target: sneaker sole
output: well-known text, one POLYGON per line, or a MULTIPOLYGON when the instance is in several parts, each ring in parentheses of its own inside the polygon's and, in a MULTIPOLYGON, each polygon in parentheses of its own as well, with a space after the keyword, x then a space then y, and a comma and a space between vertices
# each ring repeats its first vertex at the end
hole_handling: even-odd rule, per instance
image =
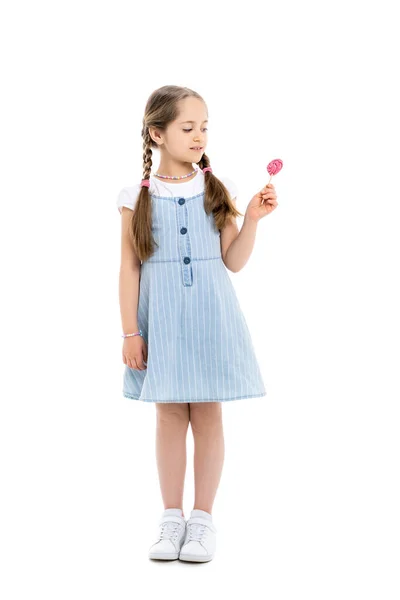
POLYGON ((166 553, 160 554, 154 553, 150 553, 149 556, 150 559, 163 560, 171 560, 176 559, 180 556, 179 555, 178 553, 174 553, 164 554, 166 553))
POLYGON ((209 556, 191 555, 187 555, 180 553, 179 558, 180 560, 194 562, 207 562, 213 559, 214 555, 209 556))

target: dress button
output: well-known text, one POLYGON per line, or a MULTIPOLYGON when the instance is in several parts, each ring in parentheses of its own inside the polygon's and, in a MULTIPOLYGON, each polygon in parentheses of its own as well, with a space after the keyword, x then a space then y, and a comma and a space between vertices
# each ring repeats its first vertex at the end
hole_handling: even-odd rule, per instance
POLYGON ((185 199, 184 198, 180 198, 179 200, 179 204, 182 205, 185 203, 185 199))
POLYGON ((190 262, 190 258, 189 257, 185 257, 184 259, 184 263, 187 264, 191 263, 190 262))
POLYGON ((187 232, 187 228, 183 227, 182 227, 180 231, 182 233, 180 234, 185 234, 187 232))

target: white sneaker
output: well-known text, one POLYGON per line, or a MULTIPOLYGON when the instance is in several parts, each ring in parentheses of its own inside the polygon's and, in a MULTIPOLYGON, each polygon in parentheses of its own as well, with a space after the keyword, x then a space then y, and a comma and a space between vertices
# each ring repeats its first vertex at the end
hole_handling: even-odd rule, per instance
POLYGON ((212 516, 208 512, 198 509, 192 509, 190 517, 186 524, 186 534, 184 542, 179 555, 180 560, 199 562, 211 561, 214 556, 216 545, 216 534, 217 530, 212 521, 212 516))
POLYGON ((149 554, 149 559, 157 559, 166 560, 177 559, 185 537, 186 529, 186 522, 181 509, 170 508, 164 510, 163 514, 159 522, 159 539, 150 547, 149 554))

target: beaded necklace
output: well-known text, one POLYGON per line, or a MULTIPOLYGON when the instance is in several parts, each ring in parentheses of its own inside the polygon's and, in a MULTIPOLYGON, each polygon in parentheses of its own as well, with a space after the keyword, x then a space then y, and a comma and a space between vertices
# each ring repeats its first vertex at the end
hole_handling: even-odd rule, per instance
POLYGON ((163 175, 156 173, 154 175, 161 178, 166 179, 178 180, 187 178, 191 176, 199 170, 197 168, 190 173, 182 176, 171 176, 163 175))
MULTIPOLYGON (((142 179, 140 185, 142 187, 150 187, 150 179, 142 179)), ((210 167, 206 167, 202 169, 203 174, 204 173, 209 172, 212 172, 212 168, 210 167)), ((193 172, 188 175, 183 176, 179 177, 174 177, 180 179, 185 178, 191 175, 197 171, 199 169, 195 169, 193 172)), ((169 176, 162 176, 160 177, 167 178, 172 178, 169 176)))

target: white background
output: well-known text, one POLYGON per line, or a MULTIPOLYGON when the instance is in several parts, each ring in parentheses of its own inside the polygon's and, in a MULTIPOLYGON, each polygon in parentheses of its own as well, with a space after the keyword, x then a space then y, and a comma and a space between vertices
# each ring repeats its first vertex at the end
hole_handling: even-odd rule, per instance
MULTIPOLYGON (((394 17, 394 3, 347 2, 189 3, 80 2, 5 2, 1 10, 1 357, 1 596, 6 600, 36 596, 42 599, 220 598, 222 593, 246 598, 310 599, 399 599, 399 210, 398 22, 394 17), (122 398, 123 361, 118 294, 121 219, 115 204, 118 190, 142 179, 142 118, 146 100, 155 88, 168 84, 187 86, 202 94, 210 113, 208 153, 215 173, 231 177, 239 187, 238 207, 243 214, 252 196, 268 182, 267 162, 281 157, 284 167, 274 179, 279 207, 259 223, 253 254, 242 272, 231 275, 250 329, 267 388, 267 396, 224 404, 225 463, 213 510, 218 552, 209 564, 151 561, 146 557, 163 510, 155 459, 155 406, 122 398)), ((189 427, 184 511, 187 518, 193 505, 193 439, 189 427)))

